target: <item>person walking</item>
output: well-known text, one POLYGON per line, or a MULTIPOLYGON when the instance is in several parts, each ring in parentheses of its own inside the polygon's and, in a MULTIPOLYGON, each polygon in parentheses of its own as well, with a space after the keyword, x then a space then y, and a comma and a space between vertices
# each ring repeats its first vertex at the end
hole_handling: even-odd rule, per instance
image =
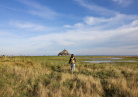
POLYGON ((74 58, 74 54, 71 54, 71 56, 69 60, 69 64, 71 64, 71 71, 75 71, 75 65, 76 59, 74 58))

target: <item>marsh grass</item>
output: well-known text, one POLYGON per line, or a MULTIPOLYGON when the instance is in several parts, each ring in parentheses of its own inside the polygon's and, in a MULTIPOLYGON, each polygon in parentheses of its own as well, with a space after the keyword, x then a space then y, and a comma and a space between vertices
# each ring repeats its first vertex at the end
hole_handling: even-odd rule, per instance
MULTIPOLYGON (((69 57, 45 56, 30 57, 30 56, 25 57, 25 56, 18 57, 14 56, 16 57, 0 57, 0 97, 138 97, 138 63, 136 62, 132 63, 126 62, 117 62, 116 64, 108 63, 102 63, 98 64, 94 63, 84 63, 84 58, 88 57, 86 56, 81 56, 76 57, 77 61, 75 69, 76 69, 74 73, 70 71, 70 66, 68 63, 69 57)), ((137 60, 137 57, 125 57, 126 60, 134 59, 137 60)), ((94 58, 91 56, 87 58, 94 58)), ((105 58, 106 56, 102 57, 105 58)), ((98 57, 97 55, 96 58, 98 57)))

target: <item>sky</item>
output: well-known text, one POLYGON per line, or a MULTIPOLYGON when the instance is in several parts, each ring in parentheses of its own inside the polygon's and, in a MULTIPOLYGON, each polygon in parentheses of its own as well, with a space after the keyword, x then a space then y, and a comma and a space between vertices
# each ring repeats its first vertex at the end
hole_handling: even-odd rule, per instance
POLYGON ((65 49, 70 53, 76 55, 138 55, 138 0, 0 0, 0 55, 29 55, 33 56, 54 55, 58 55, 58 53, 65 49))

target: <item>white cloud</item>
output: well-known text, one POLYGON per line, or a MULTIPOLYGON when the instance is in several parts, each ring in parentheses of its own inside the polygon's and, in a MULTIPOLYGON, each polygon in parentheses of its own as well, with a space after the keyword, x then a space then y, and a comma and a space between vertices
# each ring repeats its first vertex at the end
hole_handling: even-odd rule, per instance
MULTIPOLYGON (((101 45, 98 43, 103 43, 103 44, 110 41, 116 41, 116 44, 120 45, 121 44, 125 43, 126 41, 128 42, 131 41, 135 42, 136 40, 138 41, 136 37, 138 37, 138 33, 137 35, 138 29, 137 20, 138 18, 136 16, 132 16, 119 14, 114 17, 108 18, 102 18, 88 17, 84 18, 83 26, 84 26, 82 30, 80 27, 76 27, 76 29, 70 30, 70 34, 72 34, 77 37, 71 37, 73 38, 69 41, 76 39, 75 42, 77 42, 78 45, 81 40, 83 45, 84 41, 87 41, 87 43, 96 43, 97 45, 101 45), (118 41, 120 41, 119 40, 124 41, 120 43, 118 41), (95 24, 97 26, 92 26, 95 24), (125 38, 126 36, 127 38, 127 40, 125 38), (118 40, 114 40, 116 39, 120 39, 118 40), (92 19, 94 20, 91 21, 91 19, 92 19), (76 41, 77 39, 78 41, 78 42, 76 41), (123 37, 124 35, 125 37, 123 37), (89 20, 90 19, 90 22, 89 20), (132 38, 133 37, 135 38, 132 38)), ((70 36, 68 31, 68 34, 64 36, 70 36)), ((78 24, 77 22, 76 24, 78 24)), ((75 24, 74 25, 75 27, 75 24)))
POLYGON ((74 26, 78 28, 79 26, 79 28, 85 26, 81 23, 76 23, 74 26))
POLYGON ((84 0, 73 0, 77 2, 82 6, 98 14, 99 14, 103 15, 108 16, 106 15, 111 16, 118 14, 118 12, 110 10, 111 9, 107 9, 103 7, 96 5, 92 3, 89 3, 84 0))
POLYGON ((79 27, 80 28, 84 26, 84 24, 82 23, 77 23, 72 26, 70 25, 65 25, 62 27, 69 28, 78 28, 79 27))
POLYGON ((29 22, 13 21, 12 20, 9 24, 12 26, 26 30, 37 31, 53 31, 57 30, 57 28, 51 27, 46 26, 42 25, 29 22))
POLYGON ((138 20, 134 20, 132 23, 132 26, 138 26, 138 20))
POLYGON ((44 6, 36 2, 32 1, 22 0, 23 1, 20 0, 21 3, 25 4, 28 8, 28 12, 33 15, 35 15, 42 18, 47 19, 54 19, 58 14, 59 16, 59 14, 48 7, 46 6, 44 6))
POLYGON ((45 19, 54 19, 60 14, 56 12, 47 6, 45 6, 36 2, 35 2, 31 0, 16 0, 19 2, 27 6, 26 8, 28 8, 26 10, 16 9, 18 8, 13 8, 5 6, 1 6, 0 4, 0 7, 8 9, 15 11, 26 13, 28 13, 39 17, 45 19))
POLYGON ((9 31, 0 30, 0 42, 2 42, 3 40, 6 41, 6 38, 10 39, 8 38, 17 37, 18 35, 15 34, 15 33, 12 33, 9 31), (4 40, 5 39, 5 40, 4 40))
POLYGON ((100 17, 99 18, 97 17, 88 16, 84 18, 84 23, 86 23, 86 24, 94 27, 98 29, 99 29, 99 28, 103 30, 103 29, 107 28, 105 29, 114 29, 120 27, 125 26, 133 21, 132 25, 133 23, 133 25, 137 23, 138 22, 134 21, 138 19, 138 16, 134 15, 129 15, 121 14, 117 14, 116 16, 108 18, 100 17))
POLYGON ((138 52, 138 49, 137 48, 131 49, 129 49, 129 47, 113 48, 107 47, 99 47, 95 48, 91 48, 93 49, 89 48, 87 48, 83 49, 85 48, 81 48, 78 50, 74 50, 76 51, 72 50, 72 53, 73 51, 76 55, 138 55, 136 52, 138 52), (80 53, 81 51, 81 54, 80 53))
MULTIPOLYGON (((109 26, 115 25, 111 23, 114 22, 114 19, 110 19, 110 18, 105 22, 108 22, 106 26, 107 27, 102 28, 101 28, 99 24, 99 30, 97 26, 97 30, 93 29, 93 26, 88 26, 84 23, 83 25, 85 25, 85 28, 81 29, 79 25, 78 27, 72 29, 65 32, 58 33, 54 33, 46 35, 36 37, 31 39, 33 41, 45 41, 47 43, 52 41, 53 46, 56 42, 57 45, 66 46, 70 46, 72 45, 80 47, 80 46, 89 45, 96 47, 96 45, 103 46, 101 43, 105 44, 107 43, 116 41, 116 44, 119 46, 127 41, 133 41, 137 40, 138 34, 137 35, 138 27, 138 26, 132 26, 133 22, 134 23, 133 19, 131 23, 127 24, 126 28, 124 25, 123 25, 119 27, 115 28, 108 30, 110 29, 103 29, 105 28, 109 28, 107 26, 109 26), (131 33, 132 34, 136 37, 132 38, 130 38, 130 36, 132 37, 131 33), (123 42, 118 42, 120 40, 123 42), (127 40, 124 38, 127 37, 127 40), (126 37, 121 37, 124 36, 126 37)), ((117 23, 116 25, 118 25, 117 23)))
POLYGON ((13 24, 13 25, 20 28, 31 29, 37 30, 40 31, 45 29, 45 27, 40 25, 33 24, 29 23, 23 23, 15 22, 11 24, 13 24))
POLYGON ((20 12, 26 13, 28 12, 18 9, 9 7, 1 5, 0 6, 2 8, 7 9, 20 12))
MULTIPOLYGON (((133 50, 136 51, 138 51, 137 46, 138 48, 136 41, 138 41, 137 36, 138 38, 138 26, 134 27, 130 26, 126 28, 122 27, 115 29, 109 30, 105 30, 101 31, 101 29, 94 31, 90 29, 92 28, 83 29, 83 30, 78 27, 78 29, 76 29, 64 32, 58 33, 53 33, 45 35, 35 37, 30 39, 30 41, 35 43, 36 41, 36 47, 44 48, 48 47, 49 48, 53 48, 57 49, 61 47, 62 48, 77 48, 76 54, 85 54, 83 55, 90 54, 88 55, 95 54, 116 54, 114 55, 121 54, 138 54, 138 53, 134 53, 133 50), (97 52, 93 52, 99 48, 97 52), (122 51, 120 54, 119 51, 122 51), (84 50, 87 49, 86 51, 84 50), (126 51, 131 51, 129 52, 126 51), (82 53, 81 51, 82 49, 82 53), (128 48, 125 48, 126 47, 128 48), (135 50, 134 49, 135 47, 135 50), (89 52, 90 51, 92 52, 89 52)), ((131 25, 130 23, 129 25, 131 25)))
POLYGON ((67 28, 71 28, 73 26, 69 25, 64 25, 63 27, 67 28))
POLYGON ((109 19, 101 18, 94 17, 88 16, 90 17, 85 17, 84 20, 86 23, 86 24, 91 25, 97 25, 97 24, 109 21, 109 19))
POLYGON ((121 5, 126 6, 132 4, 133 0, 114 0, 112 1, 116 2, 121 5))

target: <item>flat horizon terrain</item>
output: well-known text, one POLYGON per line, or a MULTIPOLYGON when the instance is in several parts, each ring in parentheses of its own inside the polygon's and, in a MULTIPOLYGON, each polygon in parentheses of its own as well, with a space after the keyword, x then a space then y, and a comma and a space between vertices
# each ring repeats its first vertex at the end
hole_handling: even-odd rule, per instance
POLYGON ((1 56, 0 59, 0 97, 138 97, 138 56, 75 56, 75 57, 77 61, 75 65, 75 72, 72 72, 70 68, 70 64, 68 64, 70 56, 9 56, 11 57, 5 56, 1 56), (97 61, 101 63, 91 63, 89 62, 94 62, 97 61))

